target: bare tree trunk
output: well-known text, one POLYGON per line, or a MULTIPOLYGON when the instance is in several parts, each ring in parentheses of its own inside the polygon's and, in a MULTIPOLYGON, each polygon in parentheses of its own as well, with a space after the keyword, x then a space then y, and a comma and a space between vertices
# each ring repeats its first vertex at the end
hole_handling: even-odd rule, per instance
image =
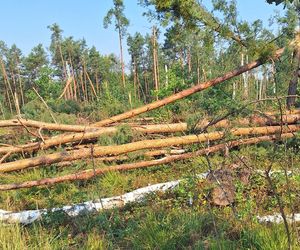
POLYGON ((74 86, 73 87, 73 99, 76 100, 77 100, 77 86, 76 82, 75 73, 74 69, 71 55, 69 53, 70 60, 70 64, 72 71, 72 78, 74 86))
POLYGON ((126 87, 125 76, 125 69, 123 57, 123 49, 122 40, 122 36, 120 28, 119 28, 118 32, 119 36, 119 40, 120 52, 120 59, 122 74, 122 83, 124 88, 126 87))
POLYGON ((145 70, 143 74, 144 76, 145 89, 146 95, 146 103, 150 94, 149 93, 149 87, 150 89, 149 84, 147 77, 147 73, 145 70))
POLYGON ((188 51, 187 59, 188 63, 188 69, 189 77, 191 77, 192 68, 191 61, 191 50, 189 46, 188 51))
POLYGON ((138 66, 136 62, 135 67, 136 80, 137 84, 137 93, 138 99, 140 102, 141 98, 141 91, 143 92, 142 86, 141 86, 139 78, 138 66))
POLYGON ((198 54, 197 57, 197 84, 200 84, 200 60, 198 54))
MULTIPOLYGON (((246 72, 242 74, 243 84, 244 87, 243 96, 245 100, 248 100, 249 94, 248 77, 248 73, 246 72)), ((241 58, 242 56, 241 62, 241 66, 246 65, 244 64, 248 64, 248 57, 246 54, 246 59, 245 61, 245 56, 242 52, 241 58)))
POLYGON ((100 95, 101 94, 100 89, 100 84, 98 76, 98 74, 96 71, 95 75, 96 85, 97 95, 100 95))
POLYGON ((6 81, 7 97, 8 101, 10 106, 11 114, 13 114, 12 102, 13 103, 15 104, 15 100, 11 85, 9 80, 7 74, 3 60, 0 57, 1 66, 4 79, 5 83, 6 81), (12 97, 12 101, 11 99, 12 97))
POLYGON ((133 76, 134 88, 134 98, 136 99, 138 95, 137 92, 138 92, 137 81, 137 72, 136 59, 134 56, 132 59, 133 64, 132 71, 133 76))
POLYGON ((159 64, 158 49, 157 36, 155 36, 156 41, 155 42, 156 47, 155 51, 156 55, 156 67, 157 77, 158 89, 160 89, 160 77, 159 64))
MULTIPOLYGON (((21 74, 19 67, 17 67, 18 77, 19 87, 20 91, 21 103, 23 107, 25 103, 23 87, 22 81, 21 74)), ((16 58, 16 62, 18 66, 19 64, 19 62, 16 58)))
POLYGON ((19 77, 18 78, 20 91, 21 99, 22 106, 26 105, 25 104, 24 92, 23 87, 22 80, 19 72, 19 77))
POLYGON ((83 72, 84 84, 86 98, 87 103, 89 100, 90 100, 88 91, 87 78, 87 77, 85 73, 85 69, 83 72))
POLYGON ((289 84, 287 102, 287 108, 290 109, 295 106, 296 100, 297 89, 298 79, 300 75, 300 49, 298 48, 296 48, 293 54, 293 64, 294 72, 289 84))
POLYGON ((80 72, 80 76, 79 77, 81 85, 82 95, 84 103, 86 101, 86 97, 84 84, 83 79, 83 68, 80 72))
POLYGON ((153 76, 155 88, 156 94, 156 100, 158 100, 158 95, 157 95, 159 90, 158 77, 157 70, 157 66, 156 49, 156 28, 157 27, 153 26, 152 43, 153 49, 152 53, 153 51, 153 76))
POLYGON ((233 85, 232 89, 233 87, 232 94, 232 99, 235 100, 236 96, 236 81, 233 81, 233 85))
MULTIPOLYGON (((85 73, 89 83, 91 87, 93 93, 96 98, 97 96, 97 94, 93 84, 91 80, 87 71, 85 69, 85 73)), ((92 100, 94 100, 93 94, 92 96, 92 100)))
POLYGON ((67 77, 67 74, 65 64, 65 60, 64 62, 61 46, 60 42, 58 45, 59 49, 59 51, 60 55, 63 68, 63 77, 65 81, 67 77))

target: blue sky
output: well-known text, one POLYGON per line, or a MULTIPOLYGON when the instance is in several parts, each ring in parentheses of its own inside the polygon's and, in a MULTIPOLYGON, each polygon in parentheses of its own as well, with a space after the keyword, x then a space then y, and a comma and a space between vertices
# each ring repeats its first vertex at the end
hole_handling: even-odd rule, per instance
MULTIPOLYGON (((26 54, 30 53, 31 48, 41 42, 47 48, 50 42, 50 32, 46 26, 57 22, 64 31, 64 36, 72 36, 76 39, 85 38, 89 46, 95 45, 102 54, 114 53, 119 56, 119 50, 117 33, 114 30, 113 26, 106 30, 103 27, 103 18, 110 7, 112 7, 112 0, 1 0, 0 31, 0 40, 4 41, 10 46, 14 43, 26 54)), ((273 14, 275 9, 281 10, 281 7, 275 7, 275 5, 269 5, 263 0, 237 0, 240 16, 247 20, 252 21, 256 19, 262 19, 266 25, 269 17, 273 14)), ((130 21, 129 33, 133 34, 137 30, 143 34, 149 32, 152 24, 148 22, 147 18, 142 16, 144 9, 137 5, 138 0, 124 0, 125 6, 125 14, 130 21)), ((211 4, 209 0, 203 0, 204 5, 209 7, 211 4)), ((128 62, 128 56, 126 52, 125 58, 128 62)))

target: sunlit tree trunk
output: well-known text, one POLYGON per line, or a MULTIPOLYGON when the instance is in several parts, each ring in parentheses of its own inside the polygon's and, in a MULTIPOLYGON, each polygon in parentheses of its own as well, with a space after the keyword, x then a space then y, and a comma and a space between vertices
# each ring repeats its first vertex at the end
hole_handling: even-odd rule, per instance
POLYGON ((3 60, 0 58, 1 67, 5 85, 7 100, 9 104, 11 114, 13 114, 13 109, 12 105, 11 96, 13 97, 13 95, 9 80, 7 74, 3 60))
POLYGON ((156 48, 156 28, 154 25, 153 29, 152 40, 153 52, 152 50, 153 54, 153 75, 155 88, 156 94, 156 98, 158 101, 158 97, 157 93, 159 89, 158 77, 157 66, 157 60, 156 55, 157 57, 156 48))
MULTIPOLYGON (((247 100, 249 96, 249 92, 248 79, 248 72, 246 72, 242 74, 243 84, 244 89, 243 91, 243 95, 244 99, 246 99, 247 100)), ((242 53, 241 58, 241 66, 242 66, 248 63, 248 58, 247 54, 245 57, 244 53, 242 53)))
POLYGON ((191 63, 191 50, 189 46, 188 50, 187 59, 188 65, 188 69, 189 77, 191 77, 192 66, 191 63))
POLYGON ((165 85, 167 88, 169 83, 168 74, 168 65, 165 65, 165 85))
POLYGON ((81 87, 82 93, 81 93, 83 101, 85 102, 86 101, 85 86, 84 88, 83 77, 83 70, 80 71, 80 76, 79 76, 81 87))
POLYGON ((198 54, 197 56, 197 84, 201 83, 200 82, 200 59, 198 54))
POLYGON ((122 74, 122 83, 124 88, 126 87, 125 76, 125 69, 123 57, 123 51, 122 40, 122 36, 120 28, 118 29, 119 33, 119 38, 120 54, 120 59, 122 74))
POLYGON ((292 77, 289 84, 287 102, 287 108, 290 109, 294 106, 295 106, 296 100, 297 88, 298 80, 300 73, 300 69, 299 71, 300 65, 300 51, 297 47, 294 51, 293 58, 293 68, 295 69, 292 77))

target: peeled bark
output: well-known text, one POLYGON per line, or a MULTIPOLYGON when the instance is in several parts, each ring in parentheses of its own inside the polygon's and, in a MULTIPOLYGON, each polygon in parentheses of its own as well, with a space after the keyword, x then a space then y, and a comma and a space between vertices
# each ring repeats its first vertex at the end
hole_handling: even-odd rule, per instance
MULTIPOLYGON (((135 116, 166 105, 173 102, 186 97, 223 82, 250 70, 251 70, 265 63, 264 59, 255 61, 240 67, 221 76, 209 81, 199 84, 170 96, 147 105, 129 111, 109 118, 96 123, 93 125, 100 126, 104 126, 126 119, 130 118, 135 116)), ((280 57, 284 53, 284 48, 277 50, 274 54, 272 58, 274 60, 280 57)))
MULTIPOLYGON (((265 141, 270 141, 275 140, 278 138, 275 134, 271 136, 263 136, 254 138, 242 139, 229 142, 202 149, 195 152, 186 153, 178 155, 168 156, 160 159, 149 161, 144 161, 136 163, 131 163, 112 166, 94 169, 85 170, 80 172, 63 176, 51 178, 47 178, 35 181, 29 181, 21 183, 7 184, 0 185, 0 190, 2 191, 34 187, 36 186, 51 185, 58 183, 69 181, 83 180, 87 180, 92 178, 103 174, 108 172, 119 171, 124 171, 153 166, 171 163, 171 162, 188 159, 199 156, 217 152, 221 150, 228 149, 238 146, 254 144, 265 141)), ((291 138, 294 136, 292 132, 280 135, 282 139, 291 138)))
POLYGON ((28 159, 19 160, 12 162, 4 163, 0 164, 0 172, 8 172, 44 165, 49 165, 64 161, 71 161, 79 159, 85 159, 91 157, 98 157, 112 155, 118 155, 144 149, 154 149, 178 145, 185 145, 221 139, 226 135, 240 136, 243 135, 269 135, 279 133, 286 133, 295 132, 300 130, 300 125, 291 125, 289 126, 277 126, 246 128, 241 128, 233 129, 227 132, 215 132, 196 135, 190 135, 178 137, 173 137, 164 139, 148 140, 134 142, 126 144, 111 146, 96 146, 92 149, 85 149, 70 151, 63 151, 59 153, 55 153, 36 157, 28 159))

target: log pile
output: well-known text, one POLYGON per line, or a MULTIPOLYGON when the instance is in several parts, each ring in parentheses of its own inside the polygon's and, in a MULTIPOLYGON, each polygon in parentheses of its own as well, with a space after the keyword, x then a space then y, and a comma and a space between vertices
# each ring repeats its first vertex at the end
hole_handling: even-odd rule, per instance
MULTIPOLYGON (((264 141, 271 141, 279 139, 285 139, 293 137, 295 132, 300 131, 300 112, 279 114, 269 113, 251 116, 246 119, 241 119, 234 122, 224 119, 220 119, 215 122, 204 120, 195 126, 191 135, 187 123, 183 122, 167 124, 138 124, 138 122, 127 124, 133 134, 141 134, 145 137, 156 133, 165 137, 160 139, 147 138, 119 145, 100 146, 95 144, 99 138, 104 135, 110 136, 118 132, 118 127, 112 125, 146 112, 166 105, 223 82, 259 66, 263 64, 266 60, 257 60, 209 81, 194 86, 166 98, 89 125, 77 125, 55 124, 23 119, 16 119, 0 121, 0 127, 21 128, 35 136, 37 141, 19 145, 0 145, 0 173, 19 171, 24 171, 29 168, 46 167, 53 164, 66 167, 72 162, 79 160, 102 161, 129 161, 128 153, 136 152, 146 158, 153 158, 142 160, 138 162, 129 162, 107 167, 89 169, 63 176, 38 180, 33 180, 21 183, 0 184, 0 191, 38 186, 51 185, 65 181, 86 180, 110 171, 122 171, 159 165, 167 164, 175 161, 187 159, 245 145, 255 144, 264 141), (199 150, 192 152, 181 148, 195 143, 199 146, 199 150), (44 130, 64 132, 58 135, 47 137, 43 136, 44 130), (174 136, 167 136, 173 133, 184 133, 188 135, 174 136), (207 132, 207 127, 211 127, 212 131, 207 132), (216 142, 221 140, 225 141, 225 143, 216 142), (180 147, 179 150, 171 148, 180 147), (159 155, 164 157, 156 159, 159 155)), ((285 49, 278 49, 270 59, 275 60, 281 56, 285 49)), ((143 118, 143 122, 152 121, 152 119, 143 118)))

